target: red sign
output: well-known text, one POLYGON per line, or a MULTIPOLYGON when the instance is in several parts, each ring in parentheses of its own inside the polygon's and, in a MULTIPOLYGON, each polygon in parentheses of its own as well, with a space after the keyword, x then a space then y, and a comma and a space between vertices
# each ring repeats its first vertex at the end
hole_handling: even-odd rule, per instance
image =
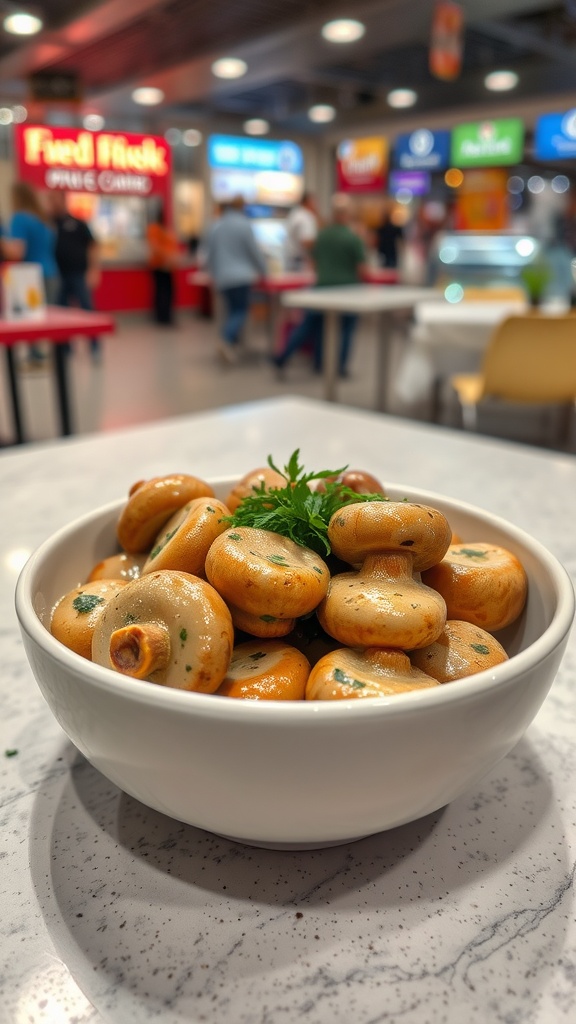
POLYGON ((441 80, 451 81, 457 78, 461 72, 463 51, 464 12, 460 4, 447 0, 440 0, 436 4, 433 17, 429 58, 429 68, 432 75, 441 80))
POLYGON ((112 132, 94 132, 78 129, 26 124, 15 125, 14 132, 17 167, 19 178, 40 189, 96 193, 110 195, 132 195, 144 197, 160 194, 166 196, 170 187, 171 157, 170 148, 162 137, 112 132))
POLYGON ((388 161, 388 142, 383 136, 343 140, 337 147, 337 185, 338 191, 362 193, 371 192, 381 192, 385 187, 388 161))

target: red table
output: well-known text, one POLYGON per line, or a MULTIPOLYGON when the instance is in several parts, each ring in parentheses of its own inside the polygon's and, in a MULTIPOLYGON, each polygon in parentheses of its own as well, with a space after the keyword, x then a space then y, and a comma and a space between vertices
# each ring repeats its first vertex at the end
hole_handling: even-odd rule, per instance
POLYGON ((41 319, 30 319, 8 320, 0 318, 0 345, 5 346, 15 435, 18 444, 25 442, 20 405, 17 376, 13 348, 16 344, 46 341, 54 346, 54 369, 58 400, 61 430, 63 436, 72 434, 68 386, 68 372, 67 359, 69 351, 65 344, 74 336, 94 337, 115 331, 115 322, 108 314, 54 306, 49 306, 41 319))

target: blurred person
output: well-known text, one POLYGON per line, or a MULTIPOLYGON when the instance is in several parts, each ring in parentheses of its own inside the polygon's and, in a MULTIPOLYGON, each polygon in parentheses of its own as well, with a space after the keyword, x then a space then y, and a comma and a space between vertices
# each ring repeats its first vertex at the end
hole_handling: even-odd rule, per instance
MULTIPOLYGON (((50 205, 56 231, 55 257, 60 277, 60 282, 57 297, 57 303, 63 306, 78 305, 81 309, 90 311, 94 308, 90 292, 98 286, 100 279, 99 249, 87 223, 71 214, 67 209, 66 194, 61 191, 54 191, 50 197, 50 205)), ((90 337, 91 354, 96 358, 100 355, 100 343, 98 337, 90 337)))
POLYGON ((249 220, 244 211, 244 201, 240 196, 222 205, 221 216, 212 226, 202 247, 206 266, 212 278, 215 288, 223 300, 225 311, 220 352, 224 360, 231 363, 236 361, 239 341, 249 312, 251 289, 255 281, 267 273, 266 259, 258 245, 249 220))
MULTIPOLYGON (((357 233, 353 231, 350 225, 353 218, 353 208, 349 195, 337 193, 332 197, 332 221, 320 230, 310 253, 316 270, 318 287, 333 287, 359 283, 365 267, 365 248, 357 233)), ((274 365, 281 371, 297 350, 310 341, 313 346, 313 366, 315 373, 322 370, 322 341, 324 318, 322 312, 308 311, 301 322, 290 335, 284 352, 273 358, 274 365)), ((339 376, 347 377, 353 332, 358 317, 354 314, 343 314, 341 318, 342 332, 339 359, 339 376)))
MULTIPOLYGON (((59 284, 58 271, 55 254, 56 233, 34 189, 25 182, 18 182, 12 185, 11 196, 13 213, 6 233, 1 240, 3 255, 7 260, 40 264, 46 298, 48 304, 54 304, 57 300, 59 284)), ((30 359, 34 363, 42 363, 45 357, 38 345, 29 346, 30 359)))
POLYGON ((285 247, 286 261, 286 270, 295 271, 306 269, 311 264, 310 252, 318 234, 319 220, 315 198, 311 193, 305 191, 300 202, 291 209, 286 219, 286 243, 285 247))
POLYGON ((155 218, 148 226, 146 235, 148 246, 148 266, 151 272, 153 288, 153 318, 156 323, 165 326, 174 326, 173 306, 174 286, 173 273, 178 263, 179 255, 179 248, 177 239, 174 233, 167 225, 164 208, 160 206, 155 218))
POLYGON ((384 207, 380 223, 376 229, 376 246, 381 267, 396 269, 399 265, 404 235, 403 228, 393 222, 392 215, 393 205, 391 201, 387 201, 384 207))

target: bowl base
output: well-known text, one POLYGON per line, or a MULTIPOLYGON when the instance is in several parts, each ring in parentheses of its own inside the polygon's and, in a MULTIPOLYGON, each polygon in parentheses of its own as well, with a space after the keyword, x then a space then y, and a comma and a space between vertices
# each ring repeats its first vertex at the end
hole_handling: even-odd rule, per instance
POLYGON ((212 833, 219 836, 219 837, 238 844, 258 848, 282 851, 304 851, 335 847, 357 842, 368 837, 369 834, 345 839, 329 840, 323 840, 304 842, 271 842, 241 838, 221 833, 212 833))

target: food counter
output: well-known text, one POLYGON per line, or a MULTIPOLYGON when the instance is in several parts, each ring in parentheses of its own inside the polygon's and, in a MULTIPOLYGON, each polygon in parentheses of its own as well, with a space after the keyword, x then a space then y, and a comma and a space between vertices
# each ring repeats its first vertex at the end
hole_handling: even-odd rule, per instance
POLYGON ((244 847, 169 819, 122 794, 75 751, 45 706, 26 660, 12 604, 17 571, 29 551, 73 518, 122 495, 134 480, 178 469, 206 477, 233 474, 262 464, 269 451, 282 463, 299 444, 304 464, 314 468, 350 463, 392 481, 443 492, 504 516, 542 541, 576 578, 572 507, 576 484, 576 458, 288 397, 176 419, 124 432, 54 442, 0 454, 3 529, 0 556, 2 631, 2 799, 4 848, 0 1020, 41 1024, 140 1024, 160 1018, 164 1024, 287 1024, 302 1019, 314 1024, 362 1024, 393 1019, 408 1024, 559 1024, 576 1016, 574 869, 576 840, 576 707, 572 685, 576 666, 576 633, 572 638, 552 691, 523 740, 485 779, 459 800, 419 821, 348 845, 307 852, 282 852, 244 847))
MULTIPOLYGON (((93 296, 95 309, 105 312, 138 312, 150 310, 153 304, 153 295, 151 273, 144 264, 105 263, 102 268, 100 283, 93 296)), ((196 264, 183 262, 174 272, 175 281, 174 302, 176 308, 200 308, 202 303, 202 290, 190 280, 190 274, 196 264)))

